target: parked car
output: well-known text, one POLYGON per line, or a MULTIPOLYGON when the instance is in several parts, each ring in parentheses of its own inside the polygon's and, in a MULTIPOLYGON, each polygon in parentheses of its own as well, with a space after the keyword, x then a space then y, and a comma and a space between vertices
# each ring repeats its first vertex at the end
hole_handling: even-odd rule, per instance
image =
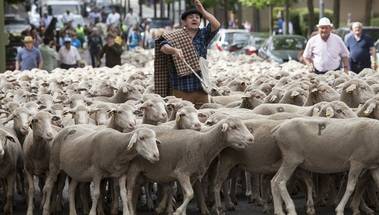
POLYGON ((28 23, 27 19, 23 18, 16 14, 5 14, 5 31, 9 33, 10 34, 16 35, 20 35, 22 31, 23 31, 30 27, 29 23, 28 23))
POLYGON ((254 42, 254 46, 258 51, 260 48, 267 39, 269 37, 269 33, 265 32, 254 32, 250 34, 253 36, 254 42))
POLYGON ((275 62, 279 63, 283 63, 292 60, 298 60, 299 53, 304 50, 307 40, 305 37, 298 35, 275 35, 271 36, 267 39, 259 50, 258 55, 263 58, 275 62))
POLYGON ((237 54, 242 54, 251 55, 256 54, 257 50, 254 45, 254 39, 252 35, 247 31, 246 30, 234 29, 220 29, 218 33, 211 42, 208 48, 210 49, 217 50, 221 52, 224 51, 228 51, 237 54))
POLYGON ((57 28, 59 29, 63 28, 64 24, 62 20, 63 16, 66 12, 66 11, 70 11, 73 17, 73 21, 72 23, 73 27, 76 27, 80 23, 83 27, 84 25, 84 20, 82 15, 82 11, 83 7, 81 2, 77 0, 46 0, 43 5, 43 11, 45 14, 49 10, 51 10, 52 14, 57 17, 58 22, 57 24, 57 28))
MULTIPOLYGON (((379 38, 379 27, 369 26, 363 26, 363 32, 367 34, 375 41, 377 41, 379 38)), ((335 32, 343 39, 345 39, 345 36, 350 33, 350 28, 346 27, 340 27, 342 28, 338 28, 335 32)))

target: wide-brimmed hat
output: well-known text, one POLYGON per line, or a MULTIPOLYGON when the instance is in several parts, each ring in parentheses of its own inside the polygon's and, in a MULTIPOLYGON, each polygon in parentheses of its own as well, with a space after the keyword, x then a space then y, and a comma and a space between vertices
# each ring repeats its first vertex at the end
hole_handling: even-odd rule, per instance
POLYGON ((195 14, 196 14, 200 16, 201 19, 203 16, 198 10, 194 9, 190 9, 186 11, 181 15, 181 19, 184 20, 190 15, 195 14))
POLYGON ((324 26, 328 26, 333 27, 333 25, 330 20, 329 18, 325 17, 324 17, 320 19, 318 24, 317 27, 324 26))
POLYGON ((23 41, 25 43, 33 43, 33 38, 30 36, 26 36, 23 41))

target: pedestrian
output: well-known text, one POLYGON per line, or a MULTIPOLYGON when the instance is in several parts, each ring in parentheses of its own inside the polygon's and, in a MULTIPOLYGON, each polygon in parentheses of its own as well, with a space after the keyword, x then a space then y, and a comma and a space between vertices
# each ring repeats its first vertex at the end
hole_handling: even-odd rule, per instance
POLYGON ((139 30, 140 29, 136 26, 135 26, 130 34, 129 38, 128 39, 128 46, 129 50, 133 50, 139 46, 140 46, 141 42, 141 36, 139 30))
POLYGON ((220 23, 214 16, 205 10, 200 0, 194 0, 193 2, 196 8, 187 11, 182 14, 181 18, 184 28, 175 30, 171 32, 163 34, 156 42, 154 69, 154 81, 155 92, 163 97, 171 95, 190 101, 198 108, 203 104, 208 102, 208 95, 203 89, 200 80, 193 74, 191 70, 184 62, 185 60, 197 74, 201 76, 200 70, 199 57, 207 57, 207 47, 220 28, 220 23), (203 16, 210 23, 204 28, 199 28, 203 16))
POLYGON ((88 37, 88 41, 89 51, 91 59, 92 67, 99 67, 101 62, 100 63, 99 54, 102 49, 103 45, 102 38, 99 33, 99 30, 96 28, 94 28, 90 35, 88 37))
POLYGON ((122 48, 119 44, 115 43, 115 38, 117 37, 113 34, 108 34, 106 39, 107 41, 107 43, 102 49, 99 56, 100 58, 101 59, 105 53, 105 65, 110 68, 111 68, 117 65, 121 65, 121 60, 122 48))
POLYGON ((24 71, 25 70, 30 70, 36 68, 42 68, 43 62, 42 58, 41 53, 38 49, 33 46, 33 38, 30 36, 26 36, 23 41, 25 46, 25 47, 19 49, 16 58, 16 64, 15 69, 18 70, 24 71))
POLYGON ((43 25, 46 29, 47 28, 52 20, 53 17, 47 13, 44 13, 42 20, 43 25))
POLYGON ((42 69, 46 70, 46 71, 50 72, 54 69, 57 68, 58 53, 55 51, 54 42, 55 41, 52 41, 48 38, 44 38, 43 40, 43 44, 41 44, 39 48, 40 50, 43 61, 42 69))
POLYGON ((84 27, 80 24, 78 24, 76 30, 75 29, 77 37, 79 39, 81 46, 79 47, 83 48, 83 45, 85 41, 85 31, 84 27))
POLYGON ((337 34, 331 33, 333 26, 329 19, 324 17, 319 20, 318 26, 317 24, 319 34, 316 35, 309 39, 303 54, 304 59, 309 68, 311 72, 315 72, 317 74, 324 74, 329 71, 341 69, 341 62, 342 60, 343 71, 347 74, 349 74, 349 64, 348 62, 349 52, 341 38, 337 34))
POLYGON ((125 16, 124 23, 126 26, 127 27, 126 32, 126 37, 124 38, 128 38, 131 30, 132 29, 136 26, 137 26, 139 22, 139 18, 135 13, 134 15, 133 10, 131 7, 128 11, 127 15, 125 16))
POLYGON ((106 23, 108 26, 117 27, 119 26, 120 22, 120 14, 117 12, 116 11, 114 7, 112 10, 112 13, 109 14, 107 18, 106 23))
POLYGON ((78 38, 76 33, 74 32, 72 32, 71 35, 71 45, 78 49, 80 49, 82 45, 80 39, 78 38))
POLYGON ((71 14, 69 10, 68 9, 64 15, 63 14, 62 21, 64 25, 70 25, 68 26, 72 27, 72 23, 74 19, 73 15, 71 14))
POLYGON ((98 8, 94 8, 94 10, 92 10, 89 14, 90 25, 91 24, 96 24, 96 19, 101 20, 101 14, 98 8))
POLYGON ((79 62, 81 58, 77 48, 71 45, 72 40, 68 37, 67 37, 65 38, 64 39, 64 46, 61 47, 59 51, 60 67, 64 69, 74 68, 78 67, 79 62))
POLYGON ((352 25, 352 33, 347 37, 345 42, 347 47, 350 52, 349 62, 350 70, 357 74, 365 68, 371 68, 375 70, 377 66, 376 63, 376 52, 373 39, 362 31, 362 23, 358 22, 354 22, 352 25))

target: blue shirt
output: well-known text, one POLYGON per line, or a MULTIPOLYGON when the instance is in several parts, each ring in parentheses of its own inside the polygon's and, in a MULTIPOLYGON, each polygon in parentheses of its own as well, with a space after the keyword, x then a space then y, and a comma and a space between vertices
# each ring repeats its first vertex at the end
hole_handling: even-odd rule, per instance
MULTIPOLYGON (((187 76, 179 77, 176 71, 175 66, 174 67, 169 68, 170 80, 171 87, 176 90, 187 92, 192 92, 202 90, 201 82, 193 73, 187 76)), ((206 58, 207 54, 207 48, 213 37, 217 34, 218 30, 212 32, 210 23, 204 28, 199 29, 197 33, 193 39, 192 43, 194 46, 195 50, 199 57, 206 58)), ((163 40, 160 45, 162 46, 166 44, 171 44, 167 40, 163 40)), ((171 65, 174 65, 171 57, 171 65)), ((199 73, 200 77, 202 75, 199 73)))
POLYGON ((360 39, 361 40, 356 40, 353 33, 347 37, 345 42, 347 47, 350 52, 350 60, 351 62, 355 62, 363 64, 370 64, 370 48, 375 46, 374 45, 374 41, 368 35, 364 34, 363 33, 360 39))
POLYGON ((38 68, 38 66, 42 58, 39 49, 38 49, 34 47, 30 50, 25 48, 21 48, 19 49, 17 54, 16 59, 19 63, 21 72, 22 71, 25 70, 30 70, 34 68, 38 68))

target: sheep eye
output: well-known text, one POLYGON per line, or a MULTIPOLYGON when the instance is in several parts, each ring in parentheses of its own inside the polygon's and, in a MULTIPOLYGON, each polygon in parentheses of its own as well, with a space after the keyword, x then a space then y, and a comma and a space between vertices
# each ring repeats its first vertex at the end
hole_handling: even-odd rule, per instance
POLYGON ((341 113, 342 111, 343 110, 339 109, 335 111, 338 113, 341 113))
POLYGON ((262 98, 260 96, 256 96, 257 100, 258 99, 262 98))
POLYGON ((119 111, 116 112, 119 114, 121 114, 123 112, 119 110, 119 111))
POLYGON ((150 104, 147 106, 152 107, 153 107, 153 104, 150 104))
POLYGON ((139 138, 142 142, 145 138, 143 136, 139 138))
POLYGON ((233 129, 237 129, 237 127, 238 126, 234 125, 230 127, 233 129))

